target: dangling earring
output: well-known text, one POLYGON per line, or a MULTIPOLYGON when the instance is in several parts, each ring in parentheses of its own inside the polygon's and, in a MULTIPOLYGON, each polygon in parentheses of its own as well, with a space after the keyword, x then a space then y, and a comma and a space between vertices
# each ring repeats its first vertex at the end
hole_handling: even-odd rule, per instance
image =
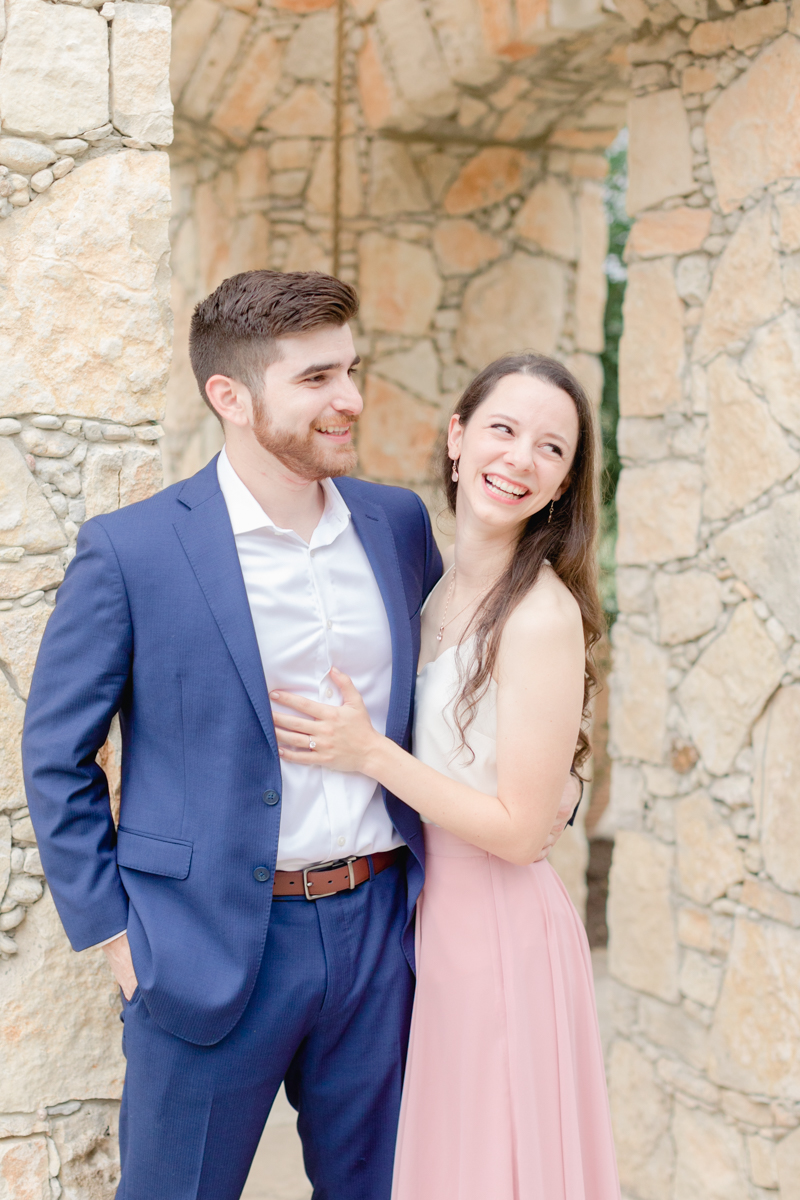
POLYGON ((453 460, 453 464, 451 477, 453 482, 458 482, 459 477, 459 473, 457 468, 457 464, 458 460, 453 460))
POLYGON ((554 505, 554 500, 551 500, 549 511, 548 519, 547 524, 551 523, 553 515, 554 505))

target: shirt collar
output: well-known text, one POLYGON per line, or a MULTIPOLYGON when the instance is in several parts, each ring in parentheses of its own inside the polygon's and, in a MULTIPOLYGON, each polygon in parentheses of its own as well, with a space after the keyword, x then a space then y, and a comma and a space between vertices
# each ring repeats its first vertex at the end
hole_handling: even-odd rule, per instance
MULTIPOLYGON (((291 537, 300 537, 292 532, 276 526, 234 470, 223 446, 217 461, 217 472, 219 484, 229 513, 234 536, 260 530, 266 530, 291 537)), ((350 511, 341 494, 331 479, 325 478, 320 482, 325 496, 325 508, 309 544, 313 547, 330 544, 349 524, 351 517, 350 511)))

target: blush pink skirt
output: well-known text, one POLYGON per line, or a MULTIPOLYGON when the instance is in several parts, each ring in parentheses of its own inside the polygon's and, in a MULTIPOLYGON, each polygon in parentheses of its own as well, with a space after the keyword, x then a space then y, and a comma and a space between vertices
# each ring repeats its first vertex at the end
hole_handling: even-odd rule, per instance
POLYGON ((554 869, 547 862, 518 867, 471 846, 441 828, 426 825, 427 870, 425 888, 417 909, 417 985, 396 1155, 393 1200, 620 1200, 588 941, 582 923, 554 869))

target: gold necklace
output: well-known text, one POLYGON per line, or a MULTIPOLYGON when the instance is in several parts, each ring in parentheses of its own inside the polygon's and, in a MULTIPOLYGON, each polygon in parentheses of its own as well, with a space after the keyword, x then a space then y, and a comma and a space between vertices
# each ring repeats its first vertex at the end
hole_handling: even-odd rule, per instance
MULTIPOLYGON (((456 569, 454 565, 451 572, 453 572, 447 596, 442 619, 436 638, 437 642, 442 642, 444 628, 447 623, 447 614, 454 589, 455 583, 456 569)), ((455 620, 465 612, 475 600, 470 600, 451 620, 455 620)))

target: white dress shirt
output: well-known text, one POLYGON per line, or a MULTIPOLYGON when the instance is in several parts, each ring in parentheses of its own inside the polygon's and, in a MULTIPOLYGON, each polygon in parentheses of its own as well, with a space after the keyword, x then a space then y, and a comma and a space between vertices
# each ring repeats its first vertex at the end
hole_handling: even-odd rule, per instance
MULTIPOLYGON (((374 727, 384 734, 389 705, 392 665, 390 628, 381 594, 345 501, 331 480, 322 481, 326 507, 308 544, 294 531, 277 528, 236 473, 222 448, 217 465, 219 483, 229 513, 268 690, 283 689, 328 704, 341 704, 341 697, 329 675, 332 665, 348 674, 362 696, 374 727)), ((403 844, 386 813, 380 787, 373 778, 282 762, 282 804, 277 869, 293 870, 324 861, 388 850, 403 844)))

